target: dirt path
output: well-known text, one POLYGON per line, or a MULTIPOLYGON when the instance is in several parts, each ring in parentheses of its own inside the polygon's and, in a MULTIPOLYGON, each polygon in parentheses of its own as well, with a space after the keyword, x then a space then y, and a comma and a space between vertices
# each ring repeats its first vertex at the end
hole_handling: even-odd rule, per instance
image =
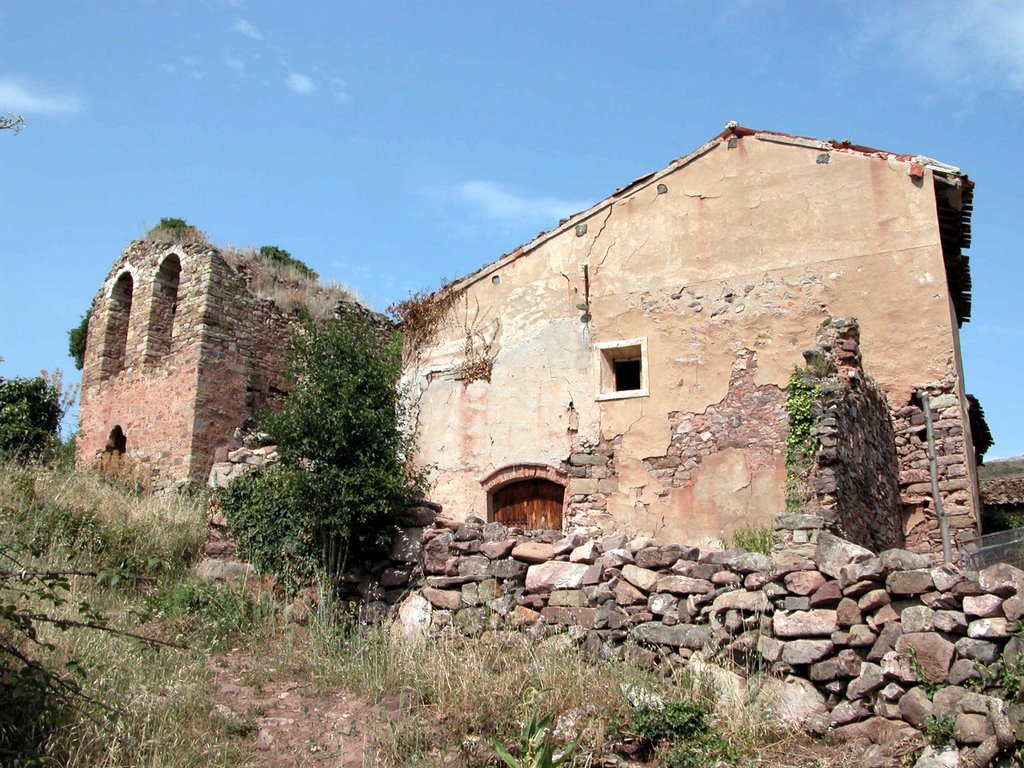
POLYGON ((213 702, 221 715, 251 739, 254 765, 275 768, 307 766, 330 766, 340 768, 362 768, 365 764, 365 750, 370 723, 375 720, 376 708, 343 691, 319 691, 307 680, 296 680, 286 670, 260 665, 244 649, 236 648, 210 662, 218 683, 213 702))

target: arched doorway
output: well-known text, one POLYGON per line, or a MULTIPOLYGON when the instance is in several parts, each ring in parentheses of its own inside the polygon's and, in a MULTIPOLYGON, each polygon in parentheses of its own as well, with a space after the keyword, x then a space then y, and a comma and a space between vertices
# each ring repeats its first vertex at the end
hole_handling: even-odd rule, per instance
POLYGON ((565 482, 562 473, 546 465, 528 465, 520 464, 504 467, 489 476, 481 483, 488 494, 488 516, 490 520, 509 526, 527 529, 549 529, 562 530, 563 512, 565 500, 565 482))
POLYGON ((560 530, 562 526, 562 512, 564 501, 564 486, 545 479, 531 479, 513 482, 501 488, 492 494, 491 503, 493 519, 506 525, 528 529, 553 529, 560 530))

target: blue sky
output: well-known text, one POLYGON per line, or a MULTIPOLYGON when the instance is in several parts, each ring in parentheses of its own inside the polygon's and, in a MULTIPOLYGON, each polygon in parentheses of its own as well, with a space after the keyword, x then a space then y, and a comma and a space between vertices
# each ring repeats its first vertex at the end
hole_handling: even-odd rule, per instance
POLYGON ((164 216, 184 217, 222 244, 283 246, 328 278, 350 284, 376 309, 474 269, 637 177, 697 147, 734 119, 744 125, 927 155, 962 168, 977 182, 973 228, 974 311, 962 335, 968 389, 980 397, 997 440, 989 458, 1024 454, 1024 413, 1016 395, 1024 376, 1024 293, 1016 234, 1022 200, 1020 133, 1024 115, 1024 3, 1014 0, 773 4, 734 2, 372 3, 195 0, 80 3, 37 1, 0 6, 0 110, 22 113, 27 123, 20 135, 0 134, 0 169, 6 190, 0 212, 0 376, 33 375, 43 368, 73 370, 65 340, 123 247, 164 216))

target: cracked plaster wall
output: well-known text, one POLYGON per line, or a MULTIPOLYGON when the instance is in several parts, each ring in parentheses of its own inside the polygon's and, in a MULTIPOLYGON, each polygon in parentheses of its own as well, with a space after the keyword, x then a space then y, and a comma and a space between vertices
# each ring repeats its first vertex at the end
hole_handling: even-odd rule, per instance
MULTIPOLYGON (((751 352, 757 357, 750 384, 779 395, 826 315, 855 316, 860 322, 864 362, 893 403, 905 403, 917 385, 944 377, 951 360, 959 366, 929 170, 923 184, 915 184, 906 162, 834 149, 823 164, 820 150, 770 143, 746 136, 732 148, 723 140, 698 158, 622 193, 456 284, 484 318, 498 320, 491 380, 464 384, 457 376, 466 337, 455 311, 406 377, 413 383, 420 434, 420 461, 435 468, 432 495, 451 515, 487 514, 481 479, 506 464, 532 461, 562 468, 571 475, 567 511, 571 527, 617 529, 695 543, 711 542, 747 525, 767 523, 784 508, 782 449, 771 455, 738 441, 709 453, 680 487, 667 487, 643 460, 670 453, 673 415, 700 414, 727 399, 735 362, 751 352), (599 402, 594 342, 647 337, 650 396, 599 402), (570 455, 614 443, 603 492, 595 492, 594 477, 573 471, 570 455), (587 300, 583 265, 589 278, 589 316, 578 307, 587 300)), ((762 419, 765 413, 737 412, 737 419, 762 419)))

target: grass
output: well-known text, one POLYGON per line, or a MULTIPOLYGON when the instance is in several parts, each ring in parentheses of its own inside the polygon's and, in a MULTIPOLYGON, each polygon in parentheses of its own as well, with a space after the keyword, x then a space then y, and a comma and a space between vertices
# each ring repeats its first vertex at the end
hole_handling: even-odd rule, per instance
POLYGON ((273 301, 287 313, 300 309, 307 311, 315 318, 322 319, 332 317, 339 301, 347 301, 363 304, 362 300, 352 287, 334 282, 324 283, 295 267, 258 258, 256 248, 241 248, 233 246, 224 246, 219 248, 221 255, 234 266, 245 265, 253 271, 250 289, 256 296, 273 301))
MULTIPOLYGON (((838 765, 835 752, 817 762, 814 744, 780 725, 774 715, 777 707, 761 677, 745 680, 708 662, 648 668, 635 663, 586 658, 566 634, 536 641, 519 632, 492 632, 475 639, 449 634, 414 646, 379 628, 358 627, 346 606, 332 605, 321 592, 305 628, 283 622, 281 602, 257 588, 217 588, 200 582, 189 572, 204 535, 205 507, 200 496, 156 496, 127 490, 84 470, 0 465, 0 548, 30 557, 32 568, 131 569, 147 575, 147 580, 124 579, 115 584, 80 575, 70 578, 65 601, 53 608, 36 596, 33 606, 62 616, 77 617, 81 600, 113 627, 187 646, 161 648, 97 629, 60 631, 40 624, 41 637, 51 648, 28 644, 23 648, 55 671, 74 659, 82 666, 79 683, 86 698, 65 706, 49 696, 34 713, 24 700, 6 708, 40 727, 28 736, 53 765, 131 768, 270 765, 328 765, 300 744, 294 751, 258 752, 252 748, 263 712, 253 701, 279 700, 279 692, 299 691, 310 719, 324 712, 356 722, 364 766, 497 766, 492 738, 513 749, 532 712, 555 714, 550 737, 558 752, 579 741, 567 765, 586 766, 613 752, 640 757, 643 749, 636 701, 667 702, 701 728, 702 741, 693 748, 670 738, 648 743, 652 765, 710 766, 714 755, 729 755, 754 765, 838 765), (231 712, 214 702, 227 673, 255 694, 231 712)), ((0 764, 29 765, 23 757, 0 756, 0 764)), ((0 655, 0 676, 6 681, 11 668, 0 655)), ((0 749, 12 739, 0 729, 0 749)), ((9 585, 0 579, 0 599, 9 585)))

